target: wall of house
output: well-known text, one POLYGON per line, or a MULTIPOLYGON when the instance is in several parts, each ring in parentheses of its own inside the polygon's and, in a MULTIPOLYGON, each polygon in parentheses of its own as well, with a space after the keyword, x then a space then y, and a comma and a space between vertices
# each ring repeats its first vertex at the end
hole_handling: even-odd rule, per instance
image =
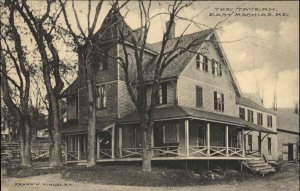
POLYGON ((127 87, 125 81, 119 80, 118 81, 118 103, 119 117, 121 118, 127 115, 136 110, 136 107, 132 101, 128 92, 127 87))
MULTIPOLYGON (((106 108, 97 109, 96 113, 97 119, 102 120, 113 120, 117 118, 118 116, 118 97, 117 93, 118 83, 117 81, 110 81, 112 82, 101 83, 102 84, 106 84, 106 108)), ((81 124, 85 124, 87 123, 88 115, 88 102, 87 91, 85 87, 79 89, 79 109, 78 113, 79 123, 81 124)), ((97 83, 97 85, 100 85, 100 83, 97 83)))
POLYGON ((298 156, 299 150, 298 151, 299 143, 299 135, 295 134, 288 133, 286 132, 282 132, 278 131, 277 137, 278 143, 277 147, 278 153, 278 160, 288 160, 288 153, 287 144, 294 144, 293 147, 293 157, 295 160, 298 156))
POLYGON ((248 120, 248 111, 249 109, 253 111, 253 122, 254 124, 258 124, 257 121, 257 113, 262 113, 263 117, 263 123, 262 127, 264 127, 275 132, 276 132, 277 128, 277 122, 276 115, 269 113, 264 112, 251 108, 241 105, 238 105, 238 109, 239 111, 239 107, 244 108, 245 108, 245 120, 249 121, 248 120), (267 124, 267 116, 270 115, 272 116, 272 127, 268 127, 267 124))
MULTIPOLYGON (((277 141, 277 135, 275 134, 268 134, 263 140, 261 144, 262 150, 262 154, 263 154, 270 160, 278 160, 278 155, 277 148, 278 150, 277 141), (271 138, 271 153, 268 152, 268 137, 271 138)), ((255 131, 250 132, 250 133, 247 131, 246 130, 244 134, 246 134, 248 133, 252 135, 252 149, 253 151, 257 151, 259 148, 258 141, 258 137, 259 133, 255 131)), ((248 140, 248 136, 246 136, 246 143, 245 141, 246 146, 246 150, 249 150, 248 140)), ((263 138, 266 134, 267 133, 262 133, 261 138, 263 138)))
POLYGON ((210 61, 208 64, 208 72, 198 70, 196 66, 196 55, 193 55, 194 57, 183 71, 179 77, 178 82, 178 105, 189 107, 196 108, 196 86, 202 87, 203 95, 203 108, 199 108, 207 111, 219 113, 232 116, 238 116, 237 107, 235 103, 235 93, 234 89, 232 85, 232 81, 230 76, 228 67, 223 63, 221 58, 219 54, 215 49, 212 43, 205 43, 199 52, 204 52, 201 50, 205 50, 205 55, 210 59, 214 59, 222 64, 222 76, 214 76, 212 73, 212 66, 210 61), (214 110, 214 91, 224 94, 224 112, 219 112, 214 110))

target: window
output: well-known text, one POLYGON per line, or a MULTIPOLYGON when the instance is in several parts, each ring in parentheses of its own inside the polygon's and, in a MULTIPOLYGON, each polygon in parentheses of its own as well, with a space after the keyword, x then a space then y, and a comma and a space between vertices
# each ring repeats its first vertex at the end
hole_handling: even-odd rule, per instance
POLYGON ((104 108, 106 107, 106 86, 107 85, 103 84, 97 87, 97 94, 96 103, 97 109, 104 108))
POLYGON ((271 154, 272 152, 272 146, 271 139, 272 138, 268 137, 268 153, 271 154))
POLYGON ((160 88, 159 91, 159 95, 158 104, 167 104, 167 83, 162 83, 159 88, 160 88))
POLYGON ((272 116, 271 115, 267 115, 267 125, 268 127, 272 127, 272 116))
POLYGON ((177 123, 167 123, 163 125, 163 143, 179 143, 179 124, 177 123))
POLYGON ((214 108, 216 111, 220 111, 224 112, 224 95, 222 93, 214 92, 214 108))
POLYGON ((202 87, 196 86, 196 107, 203 107, 203 96, 202 87))
POLYGON ((196 65, 198 70, 202 70, 203 71, 208 72, 208 58, 205 56, 198 54, 197 53, 196 60, 196 65))
POLYGON ((257 124, 262 125, 263 125, 263 114, 261 113, 257 113, 257 124))
POLYGON ((99 70, 102 71, 109 69, 108 68, 107 59, 107 55, 106 55, 102 53, 101 53, 100 57, 99 66, 99 70))
POLYGON ((239 111, 239 115, 241 119, 245 119, 245 108, 241 108, 240 106, 239 111))
POLYGON ((253 123, 254 119, 253 121, 253 111, 252 110, 248 110, 248 121, 253 123))
POLYGON ((222 76, 222 67, 221 63, 218 62, 214 60, 212 60, 212 74, 218 76, 222 76))
POLYGON ((248 135, 248 147, 251 152, 253 148, 252 145, 253 145, 252 142, 253 144, 252 139, 252 135, 248 135))

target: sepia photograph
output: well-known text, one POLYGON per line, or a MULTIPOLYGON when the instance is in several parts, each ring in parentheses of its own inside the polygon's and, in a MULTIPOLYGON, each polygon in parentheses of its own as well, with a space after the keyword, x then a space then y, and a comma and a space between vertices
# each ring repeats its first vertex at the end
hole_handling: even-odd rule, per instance
POLYGON ((1 102, 1 191, 166 191, 232 191, 299 191, 300 132, 299 123, 299 1, 267 1, 133 0, 0 0, 1 102))

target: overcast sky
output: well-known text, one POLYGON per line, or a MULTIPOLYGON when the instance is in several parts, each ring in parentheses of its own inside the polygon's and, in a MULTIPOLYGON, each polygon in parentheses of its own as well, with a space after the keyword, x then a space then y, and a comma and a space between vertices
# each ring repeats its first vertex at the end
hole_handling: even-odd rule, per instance
MULTIPOLYGON (((222 28, 217 31, 223 46, 242 92, 246 94, 254 93, 257 86, 264 90, 264 102, 266 107, 271 107, 274 93, 275 85, 277 90, 278 107, 293 107, 294 102, 299 99, 299 1, 265 2, 254 2, 240 1, 236 2, 206 1, 202 2, 196 1, 193 5, 182 10, 181 16, 190 18, 196 16, 195 21, 202 24, 200 28, 193 25, 188 29, 186 33, 192 33, 209 27, 213 27, 222 20, 227 19, 221 23, 222 28), (242 40, 230 43, 225 42, 238 40, 242 40), (227 14, 234 13, 228 18, 227 14)), ((151 43, 161 41, 163 32, 167 20, 165 16, 159 16, 154 19, 151 25, 148 42, 151 43)), ((135 1, 129 3, 127 9, 123 9, 122 13, 129 12, 124 20, 134 29, 139 27, 139 15, 135 1)), ((87 1, 76 1, 76 5, 82 26, 85 28, 87 21, 86 15, 87 5, 87 1)), ((166 10, 168 2, 160 2, 153 3, 152 15, 166 10)), ((176 21, 176 35, 180 35, 188 22, 176 21)), ((107 13, 109 6, 105 5, 96 28, 100 28, 103 19, 107 13)), ((74 27, 75 21, 70 4, 69 3, 67 10, 70 19, 74 27)), ((92 6, 95 8, 97 1, 93 1, 92 6)))

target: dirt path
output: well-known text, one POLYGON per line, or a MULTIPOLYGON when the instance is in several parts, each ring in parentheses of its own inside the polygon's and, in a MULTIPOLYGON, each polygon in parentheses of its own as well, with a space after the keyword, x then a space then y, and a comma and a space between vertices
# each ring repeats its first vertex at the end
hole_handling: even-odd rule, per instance
POLYGON ((63 180, 60 174, 54 174, 46 175, 24 178, 6 178, 2 180, 1 191, 54 191, 58 190, 69 191, 141 191, 163 191, 167 190, 177 191, 181 190, 192 191, 213 191, 217 190, 230 191, 278 191, 299 191, 299 164, 290 163, 284 166, 284 171, 279 172, 274 175, 263 178, 257 181, 246 181, 237 183, 230 185, 214 185, 202 186, 180 187, 142 187, 126 186, 104 185, 95 184, 78 182, 63 180))

